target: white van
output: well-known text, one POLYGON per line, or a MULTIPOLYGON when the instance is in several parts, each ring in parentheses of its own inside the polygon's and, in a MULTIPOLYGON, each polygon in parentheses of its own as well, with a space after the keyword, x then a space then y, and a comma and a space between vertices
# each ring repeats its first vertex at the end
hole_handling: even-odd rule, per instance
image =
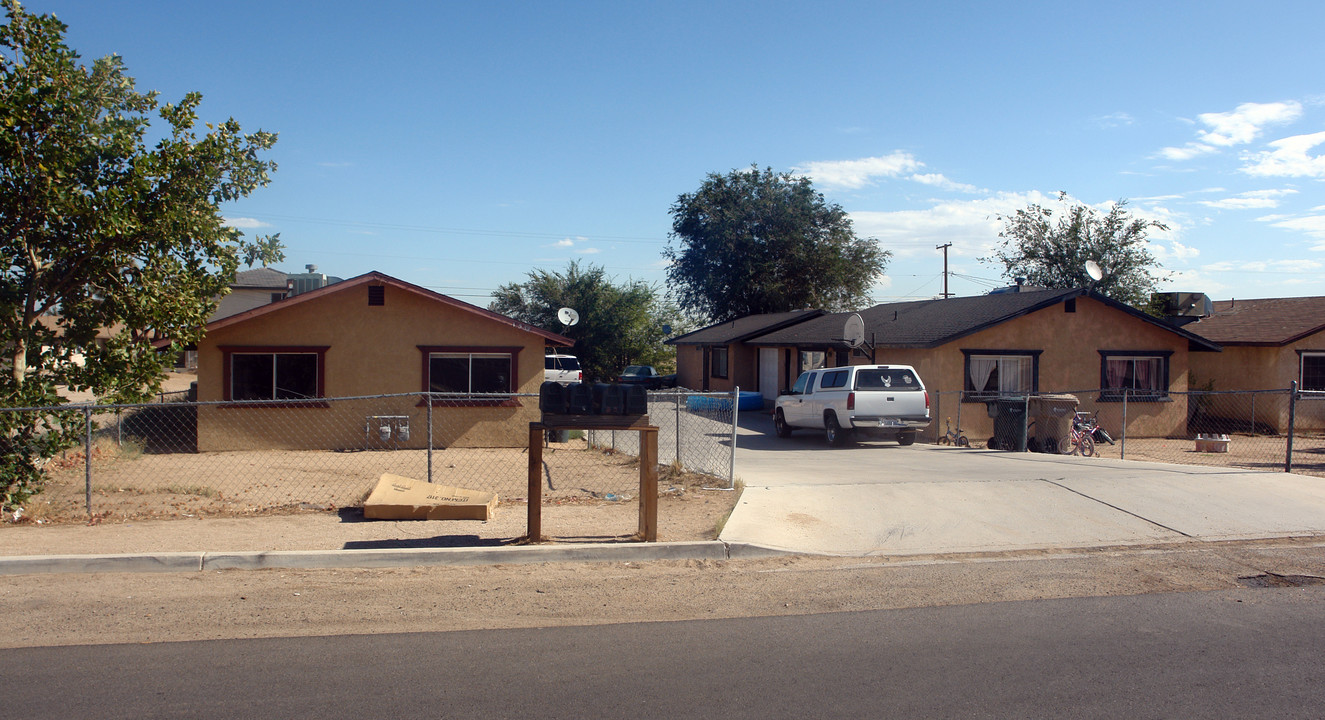
POLYGON ((575 356, 569 355, 552 354, 545 356, 545 382, 556 382, 565 385, 582 382, 582 371, 578 360, 575 356))

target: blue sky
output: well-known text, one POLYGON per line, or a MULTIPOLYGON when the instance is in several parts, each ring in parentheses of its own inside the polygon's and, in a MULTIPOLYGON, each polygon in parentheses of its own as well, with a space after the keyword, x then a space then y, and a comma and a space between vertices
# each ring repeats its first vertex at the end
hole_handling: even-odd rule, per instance
POLYGON ((142 90, 157 90, 170 102, 195 89, 204 94, 201 117, 279 133, 272 185, 225 209, 228 219, 249 234, 279 233, 287 248, 286 272, 301 272, 306 262, 341 278, 375 269, 483 306, 499 284, 524 281, 531 268, 562 269, 573 258, 604 267, 618 280, 643 279, 665 288, 664 250, 675 198, 698 188, 707 174, 758 165, 808 174, 821 192, 852 215, 858 235, 875 238, 895 255, 872 295, 878 302, 932 297, 943 291, 941 244, 950 243, 951 292, 971 296, 1002 284, 999 268, 979 262, 997 240, 999 218, 1033 202, 1052 203, 1058 191, 1099 208, 1126 197, 1135 213, 1170 225, 1152 236, 1152 251, 1174 275, 1163 289, 1204 292, 1216 299, 1325 295, 1325 41, 1325 2, 1238 3, 746 2, 249 2, 33 0, 29 10, 54 13, 70 26, 68 41, 88 59, 119 53, 142 90))

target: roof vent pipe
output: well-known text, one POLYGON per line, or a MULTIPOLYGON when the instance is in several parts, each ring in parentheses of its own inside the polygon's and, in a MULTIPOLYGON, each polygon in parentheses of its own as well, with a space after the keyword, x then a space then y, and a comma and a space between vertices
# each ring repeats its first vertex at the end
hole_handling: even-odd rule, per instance
POLYGON ((306 264, 306 271, 311 274, 317 272, 317 266, 314 264, 306 264))

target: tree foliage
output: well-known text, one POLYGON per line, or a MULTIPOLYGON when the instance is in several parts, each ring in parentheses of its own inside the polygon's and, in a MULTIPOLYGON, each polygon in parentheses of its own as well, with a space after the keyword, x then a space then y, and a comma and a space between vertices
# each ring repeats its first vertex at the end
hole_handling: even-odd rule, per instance
POLYGON ((1002 264, 1004 277, 1010 279, 1022 278, 1030 285, 1053 288, 1083 287, 1093 282, 1086 271, 1086 261, 1095 260, 1106 274, 1103 279, 1094 283, 1094 289, 1106 296, 1140 309, 1146 309, 1158 282, 1168 277, 1159 271, 1161 265, 1148 249, 1147 233, 1151 230, 1167 230, 1166 226, 1158 221, 1135 218, 1126 208, 1126 199, 1115 203, 1107 214, 1101 215, 1094 209, 1080 204, 1067 204, 1067 194, 1060 192, 1059 199, 1065 206, 1060 212, 1034 203, 1010 216, 999 216, 1005 226, 998 236, 1003 239, 984 262, 1002 264))
POLYGON ((884 270, 891 253, 881 249, 873 238, 856 238, 850 218, 840 206, 828 203, 807 178, 753 166, 723 175, 710 173, 697 191, 680 195, 669 211, 673 219, 671 238, 679 242, 679 247, 667 246, 663 255, 672 263, 668 271, 670 290, 683 310, 717 323, 749 314, 776 312, 815 307, 835 311, 855 308, 868 303, 868 290, 884 270))
POLYGON ((674 354, 664 344, 664 326, 675 323, 675 310, 660 302, 654 289, 642 281, 630 281, 619 285, 606 275, 606 269, 571 261, 564 271, 532 270, 526 282, 505 284, 494 293, 491 310, 574 339, 577 343, 568 351, 579 359, 586 380, 610 381, 628 364, 649 364, 664 368, 674 366, 674 354), (577 324, 565 328, 556 317, 560 307, 571 307, 581 318, 577 324))
MULTIPOLYGON (((119 56, 107 56, 87 65, 64 43, 65 25, 52 16, 29 14, 14 0, 3 0, 8 23, 0 27, 0 250, 4 255, 0 276, 0 402, 9 407, 60 405, 57 386, 93 391, 103 402, 139 400, 156 389, 173 354, 153 346, 154 341, 170 340, 176 350, 197 340, 218 295, 224 292, 242 257, 252 262, 280 259, 280 244, 274 237, 246 243, 239 231, 224 224, 219 207, 265 185, 275 165, 258 157, 276 142, 272 133, 244 134, 234 119, 195 132, 201 95, 190 93, 177 103, 159 105, 156 93, 139 93, 119 56), (103 327, 113 333, 101 347, 95 337, 103 327), (158 115, 165 127, 152 128, 150 114, 158 115)), ((15 503, 38 487, 41 459, 81 431, 81 423, 57 422, 43 429, 15 413, 0 413, 1 472, 4 504, 15 503)))

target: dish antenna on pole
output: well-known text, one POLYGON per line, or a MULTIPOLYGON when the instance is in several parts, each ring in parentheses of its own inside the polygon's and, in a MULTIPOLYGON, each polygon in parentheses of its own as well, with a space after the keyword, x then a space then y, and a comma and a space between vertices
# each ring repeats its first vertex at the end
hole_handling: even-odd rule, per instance
POLYGON ((874 351, 873 344, 866 341, 864 321, 858 313, 852 313, 846 320, 844 324, 843 337, 834 339, 843 342, 853 349, 859 349, 868 350, 868 355, 873 363, 874 351))
POLYGON ((1092 282, 1098 282, 1103 279, 1105 274, 1103 268, 1094 260, 1087 260, 1085 263, 1085 270, 1088 276, 1091 278, 1092 282))
POLYGON ((844 328, 844 339, 847 344, 853 348, 859 347, 865 341, 865 329, 863 320, 859 314, 853 313, 847 318, 844 328))
POLYGON ((563 326, 572 326, 578 323, 579 319, 579 313, 570 307, 562 307, 557 312, 557 317, 563 326))

